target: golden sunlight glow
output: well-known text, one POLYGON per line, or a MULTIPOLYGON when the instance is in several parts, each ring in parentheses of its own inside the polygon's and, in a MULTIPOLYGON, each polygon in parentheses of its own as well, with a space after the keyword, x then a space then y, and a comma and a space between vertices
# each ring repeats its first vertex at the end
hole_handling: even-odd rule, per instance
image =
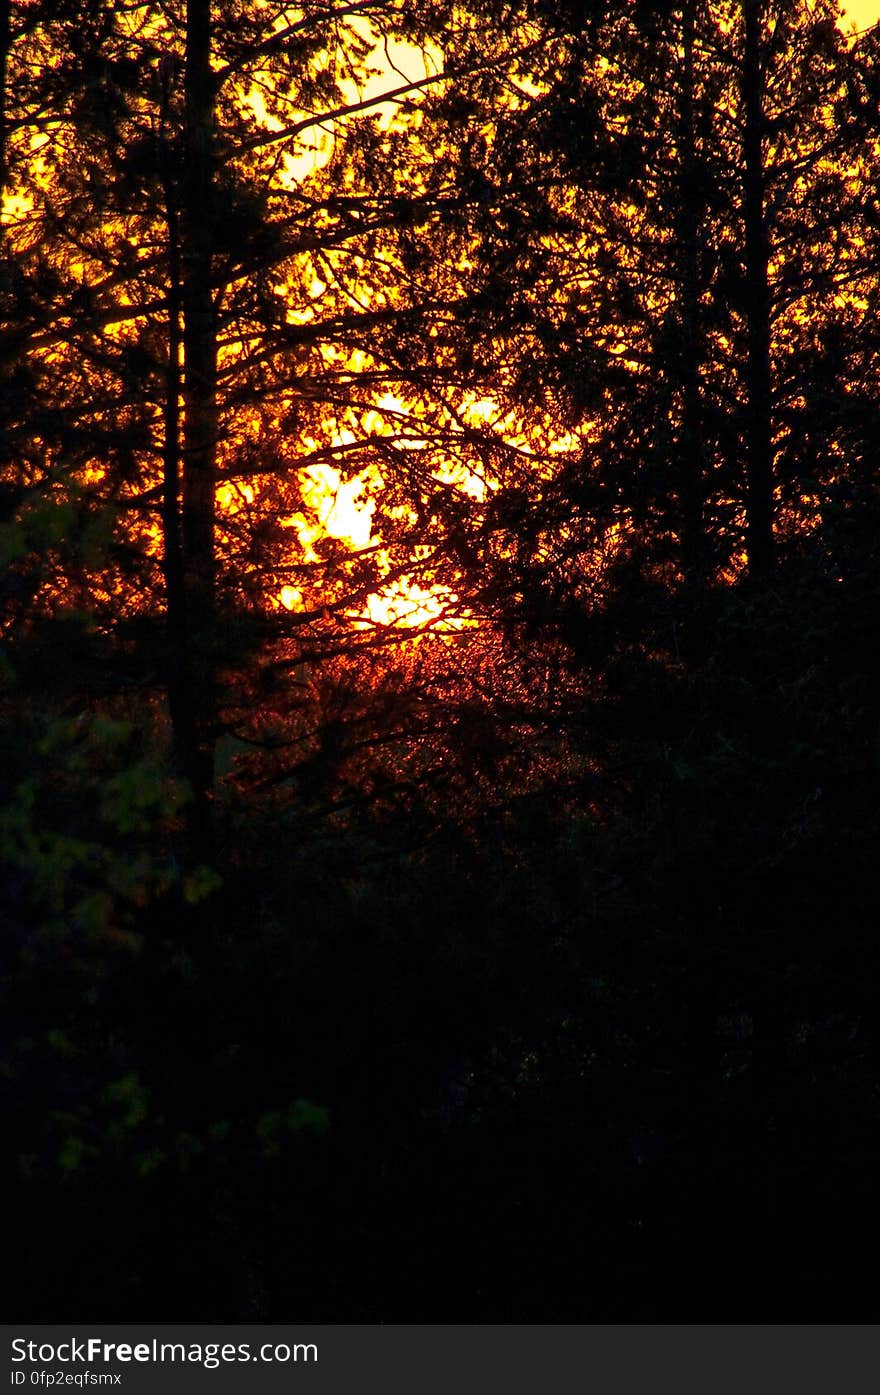
POLYGON ((404 579, 393 583, 382 591, 369 597, 362 623, 368 622, 378 627, 397 626, 407 628, 427 628, 444 619, 450 628, 462 628, 465 622, 460 616, 446 616, 447 608, 458 600, 452 593, 440 588, 428 590, 404 579))
MULTIPOLYGON (((310 526, 300 514, 296 516, 298 533, 303 547, 314 557, 312 545, 317 538, 324 535, 348 541, 354 548, 362 549, 370 545, 372 532, 372 520, 376 505, 374 499, 364 498, 367 477, 365 471, 349 480, 344 480, 339 470, 327 465, 316 465, 308 468, 303 474, 303 498, 317 519, 317 526, 310 526)), ((349 440, 353 440, 349 433, 345 433, 349 440)))
POLYGON ((860 30, 870 27, 880 21, 880 0, 846 0, 842 8, 844 26, 848 28, 853 24, 860 30))
MULTIPOLYGON (((382 101, 386 94, 399 92, 410 84, 417 85, 443 69, 442 52, 434 46, 424 50, 404 40, 392 38, 381 39, 365 14, 348 17, 348 30, 373 49, 368 52, 361 77, 339 74, 339 54, 329 46, 324 55, 337 80, 345 102, 355 109, 366 105, 384 130, 393 127, 407 101, 406 93, 382 101)), ((336 127, 346 119, 345 113, 329 117, 312 125, 296 154, 286 150, 282 154, 281 183, 292 190, 328 163, 333 156, 336 127)), ((259 123, 268 132, 280 131, 285 123, 268 111, 263 90, 253 85, 243 97, 259 123)), ((291 11, 284 10, 274 21, 279 32, 291 21, 291 11)), ((307 119, 308 113, 304 110, 299 113, 300 119, 307 119)))
MULTIPOLYGON (((599 425, 586 414, 560 412, 550 397, 545 408, 515 408, 456 384, 431 415, 425 407, 370 386, 330 409, 312 436, 298 433, 290 454, 299 490, 272 500, 273 523, 289 530, 291 556, 266 585, 269 604, 291 612, 314 609, 314 588, 301 579, 311 568, 331 590, 338 611, 346 566, 358 577, 347 619, 366 626, 457 629, 475 622, 461 615, 458 596, 448 587, 430 585, 430 548, 412 549, 412 575, 400 574, 409 561, 392 558, 393 534, 399 539, 420 522, 412 508, 385 493, 384 460, 395 458, 427 499, 435 485, 481 506, 500 482, 497 462, 502 453, 533 487, 558 469, 560 454, 576 455, 586 442, 599 439, 599 425), (331 462, 345 459, 348 471, 331 462)), ((353 13, 342 27, 321 36, 317 68, 352 110, 329 106, 326 119, 247 76, 235 94, 266 134, 292 130, 295 138, 280 152, 282 189, 312 184, 320 196, 337 140, 354 114, 366 108, 382 129, 420 120, 408 83, 419 90, 444 72, 441 52, 382 37, 365 14, 353 13), (354 34, 366 55, 358 66, 346 61, 346 45, 354 34)), ((394 305, 394 293, 360 253, 348 249, 319 256, 305 253, 285 264, 273 289, 289 326, 310 325, 330 304, 331 314, 382 310, 394 305)), ((149 245, 138 248, 136 219, 129 228, 123 219, 113 229, 130 249, 130 283, 123 277, 112 287, 114 318, 102 321, 103 334, 136 350, 149 346, 140 280, 155 254, 149 245)), ((28 137, 30 186, 11 187, 3 192, 2 220, 20 225, 14 234, 24 249, 39 228, 34 190, 51 188, 54 175, 51 137, 41 130, 28 137)), ((344 383, 361 375, 370 384, 380 377, 367 349, 334 343, 331 334, 312 351, 317 363, 344 383)), ((238 515, 241 537, 259 516, 260 488, 236 480, 220 485, 215 499, 222 518, 231 528, 238 515)), ((632 342, 612 318, 596 344, 633 376, 648 372, 639 341, 632 342)), ((88 287, 104 275, 100 248, 71 241, 59 258, 70 277, 88 287)), ((843 27, 862 30, 880 20, 880 0, 852 0, 840 10, 843 27)), ((844 256, 835 306, 865 314, 869 305, 846 280, 848 267, 844 256)), ((583 246, 583 261, 571 287, 587 297, 597 276, 590 264, 599 246, 583 246)), ((162 553, 162 529, 154 513, 137 524, 155 557, 162 553)), ((625 92, 629 80, 603 57, 596 62, 610 88, 625 92)), ((238 341, 218 346, 221 370, 233 372, 243 352, 238 341)), ((543 88, 520 73, 510 101, 537 97, 543 88)), ((794 300, 776 327, 777 336, 789 335, 804 311, 794 300)), ((303 11, 282 4, 272 22, 278 31, 297 23, 303 11)), ((622 206, 633 231, 649 220, 649 213, 633 203, 622 206)), ((768 266, 772 278, 784 277, 787 254, 778 252, 768 266)), ((647 303, 661 314, 665 292, 647 289, 647 303)), ((142 18, 134 7, 120 21, 134 34, 142 18)), ((85 484, 100 484, 105 469, 97 465, 86 469, 85 484)), ((731 345, 719 329, 714 342, 727 353, 731 345)), ((605 544, 613 550, 623 543, 612 532, 605 544)), ((795 186, 800 196, 809 194, 808 180, 795 186)), ((55 352, 50 346, 42 357, 51 366, 55 352)), ((852 169, 856 184, 865 177, 861 169, 852 169)))
MULTIPOLYGON (((308 467, 300 476, 302 496, 310 516, 299 512, 283 522, 295 529, 307 563, 319 561, 316 545, 322 537, 332 537, 348 544, 354 553, 375 549, 378 566, 388 569, 388 557, 373 529, 376 502, 368 492, 382 488, 377 472, 365 470, 347 480, 336 467, 322 464, 308 467)), ((468 622, 461 616, 448 614, 458 599, 447 587, 426 589, 407 577, 398 577, 369 596, 363 606, 348 617, 360 626, 424 629, 442 621, 450 629, 460 629, 468 622)), ((281 588, 278 598, 283 609, 294 612, 303 605, 303 593, 298 587, 288 584, 281 588)))

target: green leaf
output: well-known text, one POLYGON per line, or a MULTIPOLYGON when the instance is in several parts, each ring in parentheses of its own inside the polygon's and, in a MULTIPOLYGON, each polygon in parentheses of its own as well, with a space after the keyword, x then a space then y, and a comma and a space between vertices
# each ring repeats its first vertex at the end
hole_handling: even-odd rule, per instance
POLYGON ((215 893, 222 885, 222 878, 212 868, 202 865, 193 870, 186 878, 184 884, 184 896, 188 905, 195 905, 203 901, 215 893))
POLYGON ((87 1147, 81 1138, 70 1135, 64 1141, 58 1154, 58 1162, 63 1171, 70 1173, 78 1169, 87 1151, 87 1147))

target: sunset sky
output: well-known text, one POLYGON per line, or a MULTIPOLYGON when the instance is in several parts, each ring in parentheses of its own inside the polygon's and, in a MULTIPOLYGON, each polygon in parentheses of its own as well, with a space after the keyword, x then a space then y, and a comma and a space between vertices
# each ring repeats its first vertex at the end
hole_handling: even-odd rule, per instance
POLYGON ((880 16, 880 0, 850 0, 843 6, 846 17, 860 27, 866 27, 876 22, 880 16))

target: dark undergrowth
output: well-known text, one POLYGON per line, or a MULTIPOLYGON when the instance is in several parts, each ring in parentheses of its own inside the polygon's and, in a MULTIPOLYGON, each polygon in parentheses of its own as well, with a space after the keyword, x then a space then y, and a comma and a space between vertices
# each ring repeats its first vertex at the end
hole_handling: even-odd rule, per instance
POLYGON ((9 725, 10 800, 4 824, 6 965, 2 1069, 10 1156, 8 1254, 16 1257, 11 1320, 393 1321, 878 1320, 878 1296, 863 1271, 880 1238, 875 1182, 880 1166, 880 940, 878 933, 878 654, 870 568, 840 578, 801 559, 783 567, 772 589, 730 588, 653 612, 650 587, 620 598, 603 684, 567 715, 565 771, 582 755, 595 784, 543 777, 529 792, 482 773, 467 806, 439 797, 314 819, 298 800, 227 804, 215 877, 179 871, 174 850, 175 798, 151 765, 143 720, 58 732, 59 712, 9 725))

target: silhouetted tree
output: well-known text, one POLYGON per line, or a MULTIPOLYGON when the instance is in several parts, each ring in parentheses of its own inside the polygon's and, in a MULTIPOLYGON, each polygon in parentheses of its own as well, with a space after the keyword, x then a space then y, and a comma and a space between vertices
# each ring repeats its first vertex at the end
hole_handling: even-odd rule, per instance
MULTIPOLYGON (((96 2, 82 17, 63 11, 37 21, 17 57, 20 73, 45 54, 53 57, 44 102, 53 153, 50 170, 20 141, 22 207, 10 226, 11 255, 19 268, 31 258, 45 285, 47 324, 28 346, 27 361, 46 383, 46 407, 23 427, 67 504, 73 493, 113 534, 106 557, 81 571, 79 601, 100 611, 105 625, 167 611, 169 643, 163 660, 178 764, 195 792, 194 817, 204 822, 217 732, 217 674, 233 612, 274 617, 259 633, 278 640, 359 608, 382 578, 371 543, 360 558, 330 539, 306 556, 292 523, 304 507, 303 471, 335 466, 340 483, 368 468, 398 477, 426 436, 446 439, 444 423, 411 418, 398 398, 408 384, 407 336, 437 308, 423 302, 416 274, 396 252, 392 235, 406 220, 433 216, 417 192, 418 169, 409 163, 407 124, 378 119, 377 107, 410 102, 422 87, 450 80, 441 70, 388 80, 374 95, 361 95, 376 45, 426 34, 426 15, 399 3, 354 3, 334 11, 328 46, 325 6, 290 13, 282 25, 243 6, 189 5, 129 16, 96 2), (293 579, 303 600, 295 615, 280 610, 278 592, 293 579)), ((389 576, 431 563, 389 494, 384 511, 389 576)), ((69 577, 42 589, 44 607, 71 603, 69 577)))
POLYGON ((544 35, 528 61, 496 77, 492 92, 432 99, 454 124, 459 101, 479 135, 460 141, 456 154, 469 301, 460 318, 486 394, 497 402, 495 447, 531 429, 532 463, 518 466, 514 450, 497 473, 492 517, 475 510, 470 544, 509 596, 528 575, 535 605, 560 614, 565 593, 593 606, 597 581, 609 562, 641 554, 658 577, 730 574, 746 555, 757 574, 770 566, 774 532, 794 537, 822 490, 822 449, 809 461, 794 428, 805 343, 824 332, 871 282, 860 201, 869 149, 842 107, 857 60, 836 23, 836 9, 743 4, 722 10, 698 3, 681 6, 627 5, 600 15, 547 6, 520 16, 544 35))

